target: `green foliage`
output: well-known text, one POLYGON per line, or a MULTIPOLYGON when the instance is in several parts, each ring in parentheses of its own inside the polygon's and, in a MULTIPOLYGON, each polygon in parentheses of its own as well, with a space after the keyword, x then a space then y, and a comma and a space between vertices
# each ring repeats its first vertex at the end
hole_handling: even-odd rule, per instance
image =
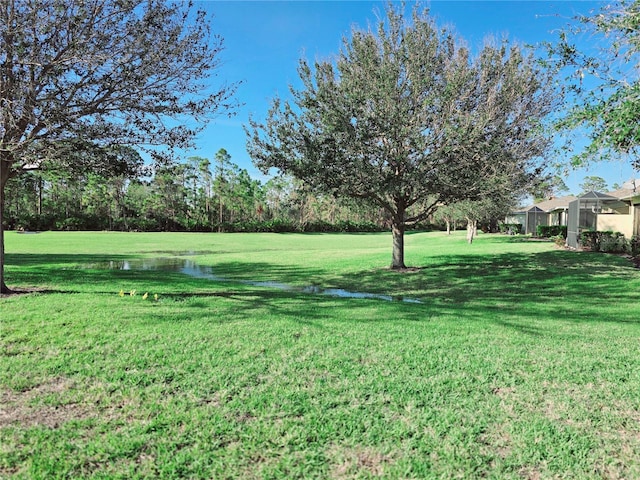
POLYGON ((547 238, 556 236, 560 236, 566 239, 567 235, 567 226, 553 225, 538 225, 536 228, 536 233, 538 237, 547 238))
POLYGON ((292 232, 305 233, 371 232, 377 232, 386 231, 387 229, 375 223, 367 222, 340 221, 333 223, 322 221, 315 221, 302 224, 296 223, 283 219, 275 219, 267 221, 252 221, 246 222, 224 223, 219 225, 218 231, 229 233, 236 232, 266 232, 279 233, 292 232))
POLYGON ((569 189, 562 178, 557 175, 548 175, 533 181, 533 184, 529 190, 529 193, 534 197, 534 203, 538 203, 553 197, 558 196, 569 191, 569 189))
POLYGON ((91 171, 101 167, 92 163, 93 151, 111 143, 122 145, 164 145, 170 148, 187 146, 199 128, 188 128, 175 118, 197 117, 199 125, 215 114, 232 111, 236 84, 224 84, 221 88, 203 87, 206 81, 216 76, 222 44, 221 37, 212 36, 208 14, 189 3, 145 2, 138 0, 124 2, 40 0, 36 3, 16 0, 0 9, 0 54, 4 67, 0 72, 3 100, 1 107, 4 127, 0 132, 3 168, 19 171, 22 165, 35 162, 67 168, 66 162, 88 166, 91 171))
POLYGON ((565 247, 566 245, 566 235, 556 235, 551 237, 557 247, 565 247))
POLYGON ((40 215, 28 213, 24 213, 8 219, 8 220, 6 225, 12 230, 42 231, 47 230, 54 230, 56 223, 56 217, 52 215, 40 215))
POLYGON ((519 234, 524 232, 523 225, 524 224, 518 223, 501 223, 498 225, 500 233, 511 234, 519 234))
POLYGON ((594 251, 599 251, 600 242, 603 232, 594 231, 590 230, 585 230, 580 233, 579 242, 583 249, 594 251))
POLYGON ((583 248, 596 252, 611 253, 630 253, 636 241, 632 239, 629 241, 625 239, 624 235, 618 232, 606 231, 583 231, 580 235, 580 243, 583 248))
POLYGON ((609 233, 611 232, 606 232, 601 238, 599 243, 600 251, 604 253, 627 253, 629 249, 629 245, 625 238, 623 234, 617 232, 609 233))
POLYGON ((590 142, 584 150, 573 157, 572 162, 574 166, 582 166, 590 160, 613 159, 625 154, 633 166, 640 168, 639 152, 640 144, 640 86, 637 75, 631 74, 630 65, 637 65, 640 54, 640 28, 640 4, 636 1, 621 0, 604 6, 590 14, 576 17, 574 25, 561 32, 557 44, 550 47, 550 56, 555 60, 559 60, 558 69, 567 73, 565 80, 571 104, 567 114, 556 124, 560 130, 579 129, 581 139, 587 131, 590 142), (597 45, 597 53, 580 51, 573 40, 586 37, 591 38, 589 45, 597 45))
POLYGON ((7 185, 5 224, 7 228, 37 231, 50 230, 85 230, 227 232, 379 231, 385 222, 379 210, 327 196, 312 194, 304 184, 285 178, 272 179, 264 184, 250 178, 248 172, 224 157, 223 169, 224 181, 217 184, 210 170, 211 161, 198 157, 191 157, 183 163, 166 164, 149 176, 142 170, 130 170, 128 175, 101 176, 92 173, 72 174, 64 171, 54 172, 27 172, 10 180, 7 185))
POLYGON ((582 190, 582 193, 587 193, 592 191, 597 192, 605 192, 609 190, 606 180, 601 177, 597 176, 587 176, 579 186, 582 190))
POLYGON ((630 254, 635 257, 640 258, 640 236, 636 235, 629 240, 629 244, 630 254))
POLYGON ((411 17, 404 15, 403 7, 388 3, 385 18, 380 19, 376 28, 365 30, 354 28, 334 61, 300 62, 299 71, 302 89, 291 88, 292 102, 275 98, 263 124, 252 120, 247 130, 249 153, 257 167, 266 173, 273 168, 303 181, 316 192, 350 198, 384 209, 394 234, 392 268, 404 268, 404 231, 409 225, 426 219, 441 205, 461 201, 483 202, 487 199, 501 198, 524 188, 535 174, 536 162, 550 146, 550 139, 542 133, 542 126, 556 99, 550 76, 538 67, 530 52, 516 44, 486 41, 474 57, 450 29, 438 27, 426 11, 415 5, 411 17))

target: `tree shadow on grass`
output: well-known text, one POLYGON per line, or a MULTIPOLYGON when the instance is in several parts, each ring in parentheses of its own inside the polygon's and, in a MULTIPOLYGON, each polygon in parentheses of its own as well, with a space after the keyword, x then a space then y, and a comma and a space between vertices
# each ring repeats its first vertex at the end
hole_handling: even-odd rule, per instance
POLYGON ((356 282, 360 288, 371 291, 383 290, 387 292, 401 290, 424 301, 432 306, 445 308, 448 304, 468 313, 481 310, 498 318, 508 315, 564 320, 587 321, 592 320, 631 323, 640 323, 640 272, 624 259, 607 255, 556 251, 525 254, 508 253, 488 256, 456 255, 434 257, 432 264, 409 273, 378 270, 336 277, 336 285, 352 285, 356 282), (628 314, 619 315, 623 306, 628 306, 628 314))
POLYGON ((154 257, 147 255, 117 255, 57 254, 53 255, 41 254, 7 254, 7 267, 15 266, 27 270, 10 271, 8 277, 14 277, 21 283, 25 277, 40 278, 49 278, 65 283, 69 282, 73 283, 86 274, 96 277, 97 282, 103 280, 102 272, 108 272, 107 277, 146 278, 152 276, 159 280, 173 280, 172 275, 177 274, 179 279, 187 279, 191 277, 216 281, 271 281, 294 285, 308 284, 317 278, 323 278, 327 272, 321 269, 301 268, 296 265, 285 265, 267 262, 220 262, 213 265, 198 264, 191 255, 164 257, 154 257))
POLYGON ((126 297, 134 288, 140 296, 143 292, 158 293, 162 302, 176 302, 189 313, 179 312, 152 313, 154 320, 185 321, 210 318, 214 321, 224 322, 226 318, 217 318, 211 313, 212 303, 218 299, 226 301, 233 311, 232 319, 250 319, 272 316, 289 318, 297 323, 322 326, 318 321, 336 320, 336 309, 343 311, 338 318, 356 322, 386 321, 390 318, 418 321, 426 319, 422 309, 402 308, 398 303, 372 299, 347 299, 301 292, 293 289, 272 288, 241 283, 247 280, 256 280, 262 282, 274 282, 288 286, 316 284, 327 275, 324 270, 261 262, 225 262, 211 267, 202 266, 204 277, 194 278, 179 271, 149 270, 123 270, 103 268, 107 261, 129 261, 132 257, 91 255, 12 255, 11 264, 19 267, 10 276, 23 285, 38 285, 38 294, 82 294, 117 295, 121 289, 126 297), (385 307, 383 316, 376 313, 381 302, 394 304, 385 307))
POLYGON ((540 334, 537 328, 523 322, 532 320, 597 321, 628 323, 640 323, 640 272, 620 258, 596 254, 553 251, 527 254, 511 253, 488 255, 451 255, 432 257, 431 264, 406 272, 396 272, 386 268, 335 275, 328 271, 266 262, 225 262, 203 268, 203 276, 195 279, 177 271, 143 270, 108 270, 101 268, 78 268, 78 265, 96 265, 107 260, 130 260, 132 256, 72 255, 10 255, 8 261, 20 268, 10 274, 21 284, 51 285, 51 293, 94 293, 112 295, 121 290, 135 289, 160 293, 163 298, 178 302, 188 300, 194 317, 205 318, 213 297, 236 303, 234 318, 254 318, 266 315, 282 315, 301 322, 336 320, 334 309, 349 309, 338 318, 354 322, 427 321, 435 317, 445 316, 467 320, 488 321, 529 334, 540 334), (421 305, 372 299, 342 298, 243 284, 247 280, 302 286, 315 285, 325 288, 341 288, 355 292, 419 298, 421 305))

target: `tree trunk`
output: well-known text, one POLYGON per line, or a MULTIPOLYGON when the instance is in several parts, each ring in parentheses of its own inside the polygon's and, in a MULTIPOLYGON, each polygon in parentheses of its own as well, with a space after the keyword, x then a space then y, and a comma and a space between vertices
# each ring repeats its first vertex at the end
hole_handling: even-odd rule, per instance
POLYGON ((38 179, 38 197, 37 212, 38 216, 42 216, 43 191, 43 180, 41 176, 39 176, 38 179))
POLYGON ((5 258, 4 233, 4 222, 5 194, 5 187, 10 176, 10 162, 0 158, 0 293, 11 293, 11 290, 6 285, 4 276, 5 258))
POLYGON ((466 219, 468 220, 467 227, 467 240, 469 244, 471 244, 477 232, 477 222, 476 220, 466 219))
POLYGON ((447 219, 446 221, 445 219, 446 225, 446 231, 447 235, 450 235, 451 233, 451 222, 447 219))
MULTIPOLYGON (((403 218, 395 218, 394 217, 392 225, 393 248, 392 255, 392 260, 391 269, 402 269, 406 268, 404 261, 404 235, 405 227, 403 218)), ((399 216, 403 217, 403 215, 399 216)))

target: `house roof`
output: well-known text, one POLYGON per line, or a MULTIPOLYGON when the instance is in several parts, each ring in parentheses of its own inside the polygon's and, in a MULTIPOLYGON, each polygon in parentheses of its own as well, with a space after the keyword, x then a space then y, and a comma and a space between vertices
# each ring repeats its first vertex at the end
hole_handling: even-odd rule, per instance
POLYGON ((640 191, 635 191, 632 189, 626 188, 623 188, 616 190, 607 193, 607 195, 623 200, 630 199, 636 196, 640 196, 640 191))
POLYGON ((633 178, 623 183, 622 186, 623 189, 629 189, 634 191, 635 192, 640 192, 640 178, 638 179, 633 178))
POLYGON ((607 193, 607 194, 623 200, 628 200, 634 197, 640 197, 640 179, 632 179, 623 183, 621 188, 607 193))
POLYGON ((543 211, 549 213, 558 210, 568 209, 569 203, 578 199, 608 201, 610 202, 622 200, 629 200, 635 197, 640 197, 640 179, 634 179, 624 183, 620 189, 605 193, 597 192, 588 192, 579 197, 571 195, 550 199, 526 206, 517 208, 512 214, 525 214, 528 212, 538 212, 543 211))
POLYGON ((524 207, 519 207, 516 211, 511 213, 518 214, 523 214, 529 212, 550 212, 561 209, 568 209, 569 203, 577 198, 577 197, 570 195, 568 196, 554 198, 524 207))
POLYGON ((579 197, 580 199, 591 200, 615 200, 619 199, 619 197, 615 197, 608 194, 603 193, 594 191, 591 191, 584 194, 579 197))
POLYGON ((619 208, 624 206, 627 204, 622 201, 624 197, 619 197, 611 194, 618 192, 616 191, 607 193, 607 194, 591 191, 579 197, 580 205, 581 209, 583 204, 587 209, 590 206, 606 206, 610 208, 619 208))
POLYGON ((564 209, 568 209, 569 203, 577 198, 577 197, 570 195, 568 196, 554 198, 544 201, 535 204, 537 207, 546 212, 550 212, 555 210, 564 209))

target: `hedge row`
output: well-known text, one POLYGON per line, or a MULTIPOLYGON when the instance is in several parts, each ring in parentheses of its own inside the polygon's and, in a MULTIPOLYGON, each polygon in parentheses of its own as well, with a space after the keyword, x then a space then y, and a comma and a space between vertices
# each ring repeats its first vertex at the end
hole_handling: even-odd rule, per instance
MULTIPOLYGON (((320 221, 301 223, 285 219, 275 219, 263 221, 254 220, 238 222, 206 223, 188 219, 178 221, 167 218, 132 217, 111 219, 88 214, 61 219, 52 215, 22 215, 18 218, 7 219, 4 226, 8 230, 39 231, 100 231, 104 230, 123 231, 157 232, 162 231, 195 232, 268 232, 278 233, 289 232, 333 233, 348 232, 385 232, 390 230, 390 226, 371 222, 338 221, 333 223, 320 221)), ((405 230, 429 231, 442 229, 443 227, 424 222, 409 226, 405 230)))
POLYGON ((640 236, 634 236, 630 239, 626 239, 623 234, 618 232, 606 231, 589 231, 587 230, 580 233, 580 245, 584 248, 595 252, 614 253, 627 253, 636 256, 640 256, 640 236))
POLYGON ((366 222, 361 222, 341 221, 334 223, 320 221, 301 224, 292 222, 285 220, 271 220, 262 222, 256 221, 231 223, 227 222, 220 224, 220 231, 225 232, 269 232, 276 233, 295 232, 302 233, 306 232, 313 233, 330 233, 353 232, 377 232, 389 230, 374 223, 366 222))
POLYGON ((498 225, 498 226, 500 233, 510 234, 512 234, 510 235, 523 233, 523 224, 519 223, 502 223, 498 225))
POLYGON ((537 225, 536 232, 538 237, 547 238, 561 236, 566 239, 567 235, 567 226, 553 225, 537 225))
POLYGON ((341 232, 373 232, 388 231, 387 227, 368 222, 341 221, 333 223, 320 221, 301 224, 282 219, 263 221, 229 222, 206 224, 193 221, 178 222, 167 219, 160 221, 153 218, 136 218, 116 219, 110 223, 107 219, 98 219, 93 216, 88 215, 79 217, 75 216, 60 220, 47 216, 34 216, 24 217, 14 224, 7 224, 8 229, 35 231, 76 231, 80 230, 97 231, 103 230, 126 231, 144 231, 148 232, 167 231, 210 232, 271 232, 275 233, 294 232, 336 233, 341 232))

